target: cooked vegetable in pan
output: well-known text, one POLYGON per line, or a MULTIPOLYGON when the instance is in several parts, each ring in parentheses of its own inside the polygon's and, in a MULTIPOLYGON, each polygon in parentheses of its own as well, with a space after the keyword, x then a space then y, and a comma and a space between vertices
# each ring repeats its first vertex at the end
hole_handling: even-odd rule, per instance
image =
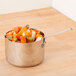
POLYGON ((28 43, 41 40, 43 37, 40 32, 40 31, 33 29, 30 28, 29 25, 24 26, 26 27, 19 27, 21 26, 16 27, 10 31, 8 33, 7 31, 6 38, 9 39, 11 41, 24 43, 28 43))

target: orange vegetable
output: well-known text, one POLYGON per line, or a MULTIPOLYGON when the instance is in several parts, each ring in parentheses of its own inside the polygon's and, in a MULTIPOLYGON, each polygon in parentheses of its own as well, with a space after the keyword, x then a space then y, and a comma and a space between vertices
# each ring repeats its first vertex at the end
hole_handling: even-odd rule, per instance
POLYGON ((32 36, 32 33, 27 31, 26 31, 22 33, 26 34, 24 35, 27 36, 32 36))
POLYGON ((21 37, 21 43, 26 43, 26 37, 22 36, 21 37))
POLYGON ((17 34, 14 30, 13 32, 13 36, 14 38, 18 35, 17 34))
POLYGON ((39 34, 36 34, 35 38, 38 39, 36 38, 41 37, 41 34, 37 33, 39 34))
POLYGON ((37 33, 35 34, 39 34, 39 31, 37 30, 33 30, 37 33))
POLYGON ((30 32, 28 32, 28 36, 32 36, 32 33, 30 32))
POLYGON ((8 32, 6 35, 6 36, 10 41, 14 41, 17 42, 17 41, 22 43, 26 43, 33 42, 37 40, 37 41, 41 39, 42 37, 43 39, 43 37, 40 32, 40 31, 29 28, 29 25, 24 26, 26 27, 19 27, 19 26, 14 28, 13 30, 8 32))
POLYGON ((16 41, 15 42, 19 40, 16 38, 12 38, 12 41, 16 41))
POLYGON ((26 31, 24 32, 26 36, 28 36, 28 32, 26 31))
POLYGON ((20 31, 22 27, 20 26, 18 26, 18 27, 20 31))
POLYGON ((20 39, 20 35, 18 33, 16 36, 17 39, 20 39))
POLYGON ((28 30, 27 29, 26 27, 22 27, 22 28, 19 33, 20 35, 24 34, 22 33, 28 30))
POLYGON ((17 33, 20 31, 21 27, 16 27, 12 30, 15 31, 17 33))
POLYGON ((32 33, 30 32, 25 31, 25 35, 28 36, 32 36, 32 33))

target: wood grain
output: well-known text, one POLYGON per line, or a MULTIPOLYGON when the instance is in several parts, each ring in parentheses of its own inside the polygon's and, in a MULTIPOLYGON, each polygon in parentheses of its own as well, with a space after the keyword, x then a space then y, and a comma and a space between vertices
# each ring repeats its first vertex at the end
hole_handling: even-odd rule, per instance
POLYGON ((36 28, 42 30, 45 34, 46 36, 53 33, 57 32, 70 27, 74 27, 75 29, 72 31, 67 32, 62 34, 60 34, 56 36, 49 38, 46 39, 45 54, 45 58, 43 63, 39 65, 34 67, 24 68, 15 67, 11 65, 6 61, 5 56, 5 47, 4 38, 1 38, 0 43, 0 76, 76 76, 76 23, 56 10, 53 8, 43 8, 45 9, 33 10, 25 12, 13 13, 4 15, 0 15, 0 37, 4 35, 6 31, 7 31, 13 27, 19 25, 24 25, 29 24, 31 27, 36 28))

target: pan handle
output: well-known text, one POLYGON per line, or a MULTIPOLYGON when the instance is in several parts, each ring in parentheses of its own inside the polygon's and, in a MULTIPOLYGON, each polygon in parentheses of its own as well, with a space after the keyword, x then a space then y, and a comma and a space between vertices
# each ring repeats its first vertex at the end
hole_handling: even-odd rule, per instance
POLYGON ((44 47, 45 43, 45 37, 43 38, 42 47, 44 47))
POLYGON ((67 32, 74 29, 74 27, 73 27, 66 29, 55 33, 44 37, 43 40, 42 47, 44 47, 45 41, 46 38, 54 36, 62 33, 67 32))

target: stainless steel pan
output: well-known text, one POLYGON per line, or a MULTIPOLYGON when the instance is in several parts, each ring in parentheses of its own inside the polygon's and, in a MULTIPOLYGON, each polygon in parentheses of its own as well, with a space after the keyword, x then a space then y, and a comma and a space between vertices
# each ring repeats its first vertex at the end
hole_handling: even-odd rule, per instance
POLYGON ((22 43, 12 42, 7 39, 5 35, 5 48, 6 58, 9 63, 15 65, 16 66, 25 67, 34 66, 39 64, 43 61, 44 57, 44 51, 45 53, 44 49, 45 51, 45 45, 44 47, 45 43, 45 39, 48 37, 49 37, 62 33, 73 29, 71 28, 67 28, 69 29, 66 29, 60 32, 55 33, 51 35, 45 37, 44 33, 42 31, 41 34, 43 35, 43 39, 39 41, 30 43, 22 43))

